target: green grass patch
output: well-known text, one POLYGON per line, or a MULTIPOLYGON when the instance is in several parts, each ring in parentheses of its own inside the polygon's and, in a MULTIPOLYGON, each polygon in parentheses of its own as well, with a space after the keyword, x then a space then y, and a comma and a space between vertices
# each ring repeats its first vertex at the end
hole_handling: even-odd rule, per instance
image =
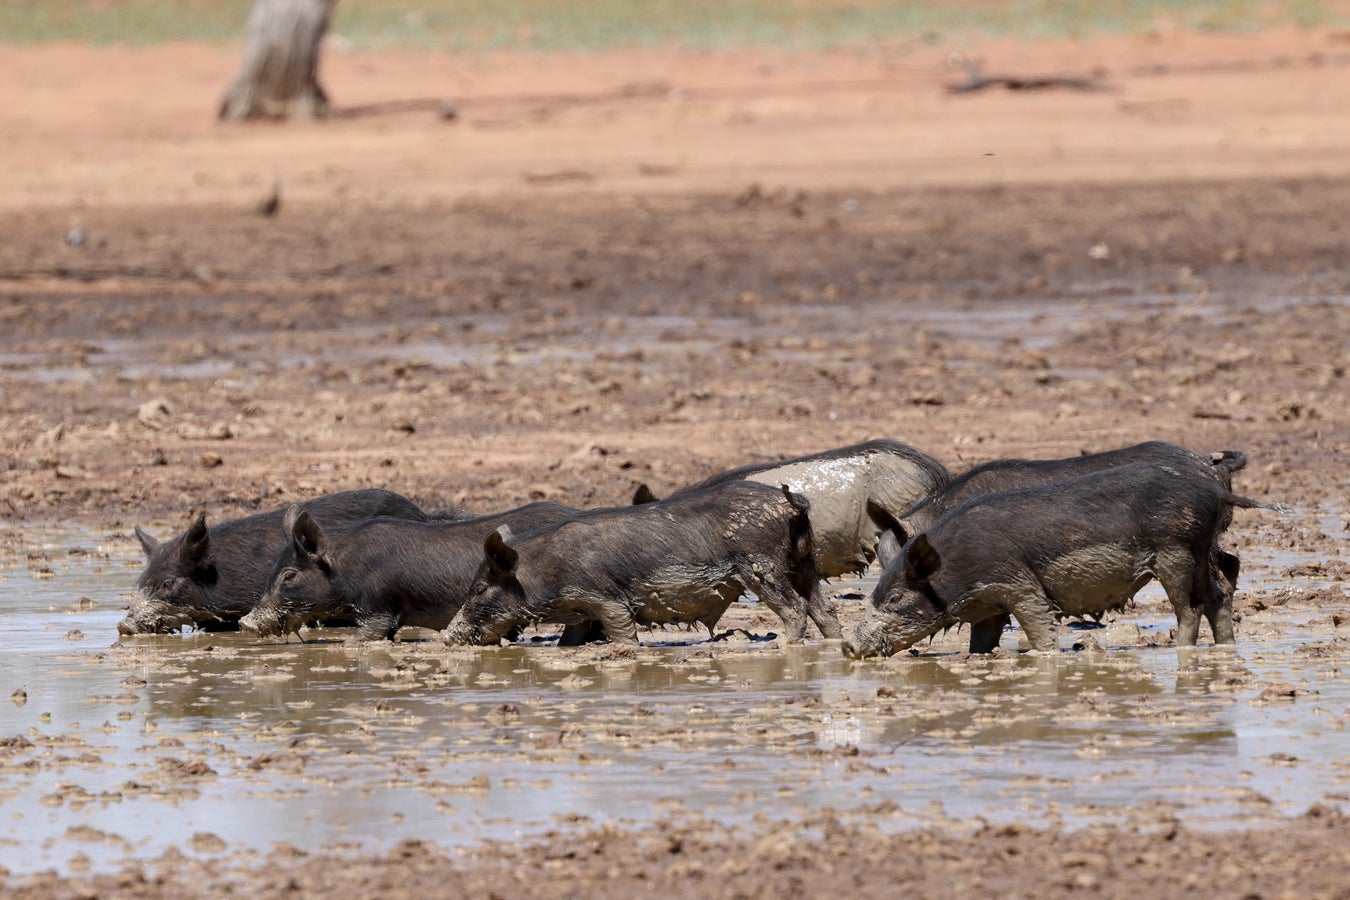
MULTIPOLYGON (((757 46, 803 48, 858 45, 924 35, 1041 37, 1144 32, 1164 24, 1185 29, 1243 31, 1273 26, 1344 26, 1346 4, 1320 0, 1225 0, 1221 2, 1181 2, 1177 0, 977 0, 901 2, 854 0, 539 0, 339 0, 332 30, 355 48, 415 47, 466 52, 504 49, 590 51, 639 46, 668 45, 705 49, 757 46)), ((241 38, 248 3, 241 0, 0 0, 0 45, 55 41, 144 44, 175 40, 225 41, 241 38)))

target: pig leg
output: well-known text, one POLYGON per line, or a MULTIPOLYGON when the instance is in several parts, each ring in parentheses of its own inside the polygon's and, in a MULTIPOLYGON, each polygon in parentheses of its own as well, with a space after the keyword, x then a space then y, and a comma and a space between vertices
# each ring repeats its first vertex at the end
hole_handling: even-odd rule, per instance
MULTIPOLYGON (((1054 653, 1059 650, 1059 635, 1058 622, 1049 599, 1039 584, 1030 585, 1008 586, 1007 599, 995 605, 1009 610, 1022 629, 1032 650, 1037 652, 1054 653)), ((972 641, 975 636, 972 630, 972 641)))
POLYGON ((1200 617, 1195 609, 1186 602, 1178 603, 1174 601, 1173 605, 1178 621, 1178 626, 1176 642, 1178 646, 1187 647, 1195 647, 1198 639, 1200 617))
POLYGON ((354 638, 358 641, 375 641, 392 640, 399 627, 398 616, 391 614, 381 613, 359 620, 358 625, 354 638))
POLYGON ((1216 645, 1235 644, 1232 608, 1240 567, 1239 557, 1214 547, 1211 552, 1214 583, 1204 586, 1207 592, 1204 612, 1211 628, 1216 645))
MULTIPOLYGON (((789 641, 801 641, 805 639, 808 620, 806 606, 801 597, 794 593, 791 597, 779 588, 776 582, 767 574, 756 573, 753 591, 784 623, 789 641)), ((841 630, 836 619, 834 624, 835 636, 841 636, 841 630)))
POLYGON ((565 625, 560 637, 558 646, 563 647, 580 646, 586 643, 598 642, 604 639, 604 630, 601 623, 594 620, 588 620, 584 622, 565 625))
POLYGON ((1195 585, 1197 576, 1209 580, 1208 566, 1205 561, 1199 563, 1188 553, 1176 551, 1158 554, 1155 566, 1155 574, 1165 591, 1177 617, 1178 623, 1176 642, 1178 646, 1193 647, 1197 644, 1201 611, 1205 605, 1205 592, 1196 592, 1195 585))
POLYGON ((842 638, 842 628, 833 605, 826 599, 817 585, 806 601, 807 605, 807 612, 811 620, 816 624, 825 639, 837 639, 842 638))
POLYGON ((726 583, 718 586, 707 600, 707 612, 697 618, 698 622, 708 629, 711 639, 717 640, 716 625, 730 606, 741 595, 742 590, 739 584, 726 583))
POLYGON ((1003 630, 1012 619, 1006 611, 995 615, 977 622, 972 622, 969 647, 969 652, 973 654, 982 654, 989 653, 999 646, 1003 630))
POLYGON ((804 603, 807 614, 819 629, 825 639, 839 639, 843 637, 842 630, 834 604, 826 598, 820 588, 820 579, 813 559, 808 554, 790 567, 787 580, 793 591, 804 603))
POLYGON ((833 604, 823 596, 818 581, 814 581, 804 595, 798 588, 794 580, 794 588, 799 596, 804 600, 807 615, 816 624, 824 638, 831 639, 842 638, 842 628, 833 604))
POLYGON ((612 642, 634 646, 639 646, 635 619, 629 607, 619 600, 606 598, 597 598, 578 610, 598 621, 599 625, 603 632, 612 642))

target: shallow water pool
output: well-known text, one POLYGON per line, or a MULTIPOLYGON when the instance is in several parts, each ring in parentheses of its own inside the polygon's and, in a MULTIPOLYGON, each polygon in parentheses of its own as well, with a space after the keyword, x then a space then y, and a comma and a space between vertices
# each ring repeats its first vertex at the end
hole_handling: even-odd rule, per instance
MULTIPOLYGON (((266 643, 236 633, 117 638, 115 627, 141 565, 134 541, 91 534, 52 533, 0 575, 0 863, 14 873, 116 868, 126 857, 158 856, 171 847, 195 856, 286 843, 303 849, 380 850, 411 836, 446 846, 513 838, 576 822, 641 822, 689 808, 734 823, 755 816, 790 817, 807 808, 874 809, 888 827, 903 828, 947 819, 1074 823, 1134 815, 1153 806, 1199 827, 1220 828, 1298 814, 1313 803, 1344 804, 1350 792, 1350 746, 1343 731, 1350 708, 1349 653, 1325 604, 1274 607, 1244 620, 1237 649, 1180 652, 1164 643, 1170 623, 1158 593, 1099 630, 1064 630, 1060 657, 963 657, 961 634, 891 660, 850 662, 833 641, 784 646, 757 605, 737 604, 724 622, 747 630, 715 644, 687 631, 657 633, 633 656, 610 647, 562 649, 545 640, 497 649, 451 649, 429 640, 356 647, 343 631, 309 632, 309 643, 266 643)), ((871 581, 835 583, 847 621, 858 617, 871 581)), ((1274 576, 1257 563, 1246 590, 1261 592, 1274 576)), ((1348 605, 1339 585, 1308 584, 1348 605)))

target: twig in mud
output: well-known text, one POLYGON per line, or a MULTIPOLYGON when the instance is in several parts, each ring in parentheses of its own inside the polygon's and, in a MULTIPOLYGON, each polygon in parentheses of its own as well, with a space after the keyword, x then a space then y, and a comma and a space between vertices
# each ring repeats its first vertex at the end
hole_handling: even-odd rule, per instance
POLYGON ((921 730, 916 730, 910 735, 892 746, 888 754, 894 754, 900 747, 905 745, 923 733, 921 730))
POLYGON ((777 634, 772 632, 762 636, 756 635, 743 628, 732 628, 722 633, 712 635, 709 640, 710 643, 717 643, 728 639, 738 633, 742 635, 751 642, 766 642, 771 641, 777 638, 777 634))
MULTIPOLYGON (((1115 359, 1120 360, 1133 355, 1144 348, 1151 346, 1175 332, 1183 323, 1179 320, 1170 326, 1157 332, 1148 339, 1137 344, 1117 354, 1115 359)), ((1193 310, 1210 296, 1207 285, 1190 303, 1175 313, 1178 317, 1193 310)))

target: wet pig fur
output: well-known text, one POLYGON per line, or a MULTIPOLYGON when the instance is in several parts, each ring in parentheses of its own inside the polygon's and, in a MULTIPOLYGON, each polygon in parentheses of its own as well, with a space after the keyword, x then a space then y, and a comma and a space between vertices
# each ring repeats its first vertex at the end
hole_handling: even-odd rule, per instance
POLYGON ((910 540, 882 576, 871 598, 875 612, 844 645, 845 654, 854 657, 891 655, 932 634, 962 622, 972 624, 972 652, 993 651, 1009 618, 1016 618, 1033 650, 1052 651, 1058 647, 1058 618, 1095 614, 1120 607, 1155 577, 1163 587, 1178 618, 1178 645, 1196 644, 1200 614, 1217 590, 1211 564, 1214 541, 1231 516, 1231 507, 1266 507, 1260 503, 1233 495, 1218 479, 1192 470, 1137 462, 1038 487, 985 495, 968 501, 910 540))
POLYGON ((902 541, 924 530, 967 501, 986 494, 1042 485, 1132 463, 1152 463, 1212 475, 1231 491, 1232 474, 1247 466, 1247 456, 1239 450, 1225 450, 1203 455, 1166 442, 1150 441, 1108 451, 1060 459, 1009 459, 995 460, 972 468, 918 501, 891 525, 902 541))
MULTIPOLYGON (((137 526, 136 534, 148 559, 130 612, 117 627, 121 634, 166 633, 194 625, 203 630, 233 630, 266 590, 276 557, 287 541, 282 529, 285 508, 207 526, 203 513, 184 534, 160 542, 137 526)), ((450 518, 462 515, 457 509, 426 513, 409 499, 388 490, 368 489, 331 494, 306 501, 298 505, 317 520, 329 525, 351 523, 375 516, 391 516, 425 522, 429 517, 450 518)))
MULTIPOLYGON (((1203 455, 1166 442, 1150 441, 1108 451, 1060 459, 1007 459, 991 461, 966 471, 915 505, 896 521, 889 521, 883 540, 890 540, 892 535, 901 543, 932 525, 967 501, 986 494, 1042 485, 1132 463, 1155 463, 1212 477, 1231 491, 1233 474, 1247 466, 1247 456, 1239 450, 1223 450, 1203 455)), ((1239 558, 1215 545, 1213 561, 1220 589, 1218 596, 1204 611, 1217 643, 1234 643, 1232 605, 1240 568, 1239 558)), ((872 509, 873 516, 884 521, 887 515, 884 510, 872 509)), ((1226 529, 1230 521, 1225 519, 1220 530, 1226 529)))
POLYGON ((442 636, 451 644, 494 645, 523 626, 538 623, 582 624, 596 621, 609 640, 637 645, 637 626, 700 622, 711 631, 731 603, 750 590, 783 620, 789 640, 805 637, 808 616, 827 638, 842 636, 836 614, 820 592, 814 560, 808 500, 784 487, 776 488, 749 481, 731 481, 645 505, 590 511, 557 525, 513 537, 491 534, 484 544, 485 558, 468 600, 442 636))
MULTIPOLYGON (((940 462, 910 446, 894 440, 875 440, 782 461, 751 464, 717 474, 672 496, 677 496, 734 480, 749 480, 773 486, 785 484, 809 500, 817 570, 822 579, 863 572, 879 555, 883 566, 898 549, 900 541, 885 539, 883 534, 904 512, 950 481, 950 474, 940 462)), ((634 498, 635 503, 656 500, 644 484, 634 498)))
POLYGON ((448 625, 464 601, 482 561, 484 539, 502 526, 522 532, 577 515, 577 509, 544 500, 502 513, 449 522, 419 522, 382 517, 339 528, 325 529, 306 511, 296 506, 287 511, 283 529, 288 543, 275 564, 267 590, 253 611, 240 622, 242 628, 262 636, 296 634, 303 623, 356 620, 358 640, 392 639, 400 627, 413 626, 441 630, 448 625))

